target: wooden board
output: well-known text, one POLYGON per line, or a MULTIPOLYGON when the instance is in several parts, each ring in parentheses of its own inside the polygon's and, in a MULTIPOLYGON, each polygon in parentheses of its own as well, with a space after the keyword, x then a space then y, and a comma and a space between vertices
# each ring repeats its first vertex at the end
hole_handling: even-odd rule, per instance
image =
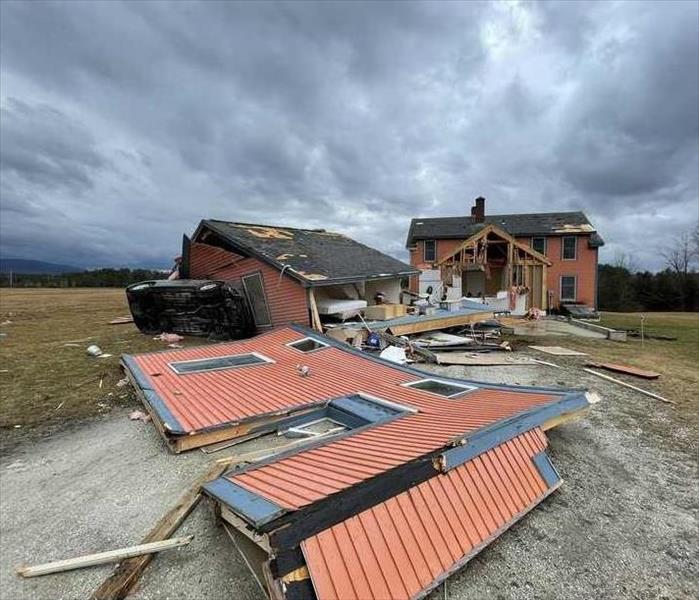
POLYGON ((482 366, 499 365, 506 366, 504 365, 514 366, 531 365, 532 361, 530 360, 505 356, 489 355, 474 355, 469 353, 449 352, 434 352, 438 364, 451 365, 482 366))
POLYGON ((440 318, 434 318, 419 320, 418 318, 413 322, 397 325, 389 325, 389 332, 395 336, 407 335, 427 331, 431 331, 464 325, 471 323, 492 319, 494 316, 492 312, 480 312, 472 314, 459 314, 451 315, 440 318))
POLYGON ((609 371, 632 375, 646 379, 656 379, 660 377, 660 373, 641 369, 635 367, 610 363, 598 363, 590 362, 585 366, 604 369, 609 371))
POLYGON ((553 355, 560 356, 587 356, 587 354, 585 353, 573 350, 558 346, 539 346, 533 345, 528 347, 541 352, 553 355))

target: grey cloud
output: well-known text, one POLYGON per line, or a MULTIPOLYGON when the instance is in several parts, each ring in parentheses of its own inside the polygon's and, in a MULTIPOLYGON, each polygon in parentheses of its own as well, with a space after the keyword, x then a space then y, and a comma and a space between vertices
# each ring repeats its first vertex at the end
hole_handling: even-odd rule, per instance
MULTIPOLYGON (((635 247, 631 230, 615 227, 616 216, 634 205, 659 214, 664 224, 674 223, 697 202, 697 8, 692 3, 563 3, 313 2, 215 3, 181 2, 0 2, 0 98, 2 102, 2 252, 104 264, 161 261, 176 253, 180 230, 191 230, 201 216, 337 229, 404 258, 403 244, 410 216, 464 214, 473 196, 486 195, 491 212, 585 209, 600 227, 610 247, 635 247), (26 242, 38 227, 47 232, 41 248, 26 242), (64 241, 67 228, 82 247, 64 241)), ((641 260, 655 267, 656 254, 638 246, 641 260)))

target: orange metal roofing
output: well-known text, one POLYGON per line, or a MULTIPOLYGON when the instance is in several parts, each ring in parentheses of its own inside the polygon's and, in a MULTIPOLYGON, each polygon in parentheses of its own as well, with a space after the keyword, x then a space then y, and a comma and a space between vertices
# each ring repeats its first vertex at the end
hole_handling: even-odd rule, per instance
MULTIPOLYGON (((452 435, 490 423, 534 405, 544 403, 558 397, 552 394, 512 390, 482 389, 466 394, 464 398, 449 399, 427 392, 398 385, 406 382, 419 380, 420 376, 331 346, 311 353, 302 353, 285 345, 306 335, 290 327, 284 327, 251 339, 186 349, 135 355, 131 357, 142 371, 152 388, 175 417, 184 432, 192 432, 321 401, 352 393, 362 392, 403 404, 410 404, 420 410, 421 418, 406 428, 413 432, 413 426, 421 425, 416 436, 406 432, 403 445, 397 441, 395 448, 400 455, 402 445, 424 448, 423 437, 441 441, 452 435), (172 362, 246 353, 255 351, 276 362, 231 369, 178 375, 168 365, 172 362), (310 366, 310 376, 301 377, 297 369, 298 365, 310 366)), ((389 431, 403 430, 403 419, 389 431)), ((363 438, 368 444, 378 430, 363 438)), ((379 433, 379 443, 386 439, 379 433)))
POLYGON ((444 474, 439 475, 325 530, 302 542, 302 548, 318 600, 397 600, 413 598, 428 592, 454 569, 459 567, 524 513, 538 503, 551 491, 532 462, 532 457, 546 448, 546 438, 538 428, 520 435, 444 474))

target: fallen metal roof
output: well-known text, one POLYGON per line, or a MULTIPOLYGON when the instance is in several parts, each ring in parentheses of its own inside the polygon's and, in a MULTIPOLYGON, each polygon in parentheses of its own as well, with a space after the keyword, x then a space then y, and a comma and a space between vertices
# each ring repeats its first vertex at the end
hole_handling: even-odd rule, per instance
POLYGON ((434 477, 304 540, 301 545, 316 597, 325 600, 411 599, 425 595, 560 485, 560 479, 545 454, 546 438, 538 428, 520 435, 443 474, 434 477))

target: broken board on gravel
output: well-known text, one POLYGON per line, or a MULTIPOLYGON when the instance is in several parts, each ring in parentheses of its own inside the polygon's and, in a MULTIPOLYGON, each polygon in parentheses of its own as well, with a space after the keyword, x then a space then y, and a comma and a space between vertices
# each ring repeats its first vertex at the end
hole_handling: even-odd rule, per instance
POLYGON ((573 350, 558 346, 542 346, 532 345, 528 347, 532 349, 549 354, 559 356, 587 356, 586 353, 573 350))

